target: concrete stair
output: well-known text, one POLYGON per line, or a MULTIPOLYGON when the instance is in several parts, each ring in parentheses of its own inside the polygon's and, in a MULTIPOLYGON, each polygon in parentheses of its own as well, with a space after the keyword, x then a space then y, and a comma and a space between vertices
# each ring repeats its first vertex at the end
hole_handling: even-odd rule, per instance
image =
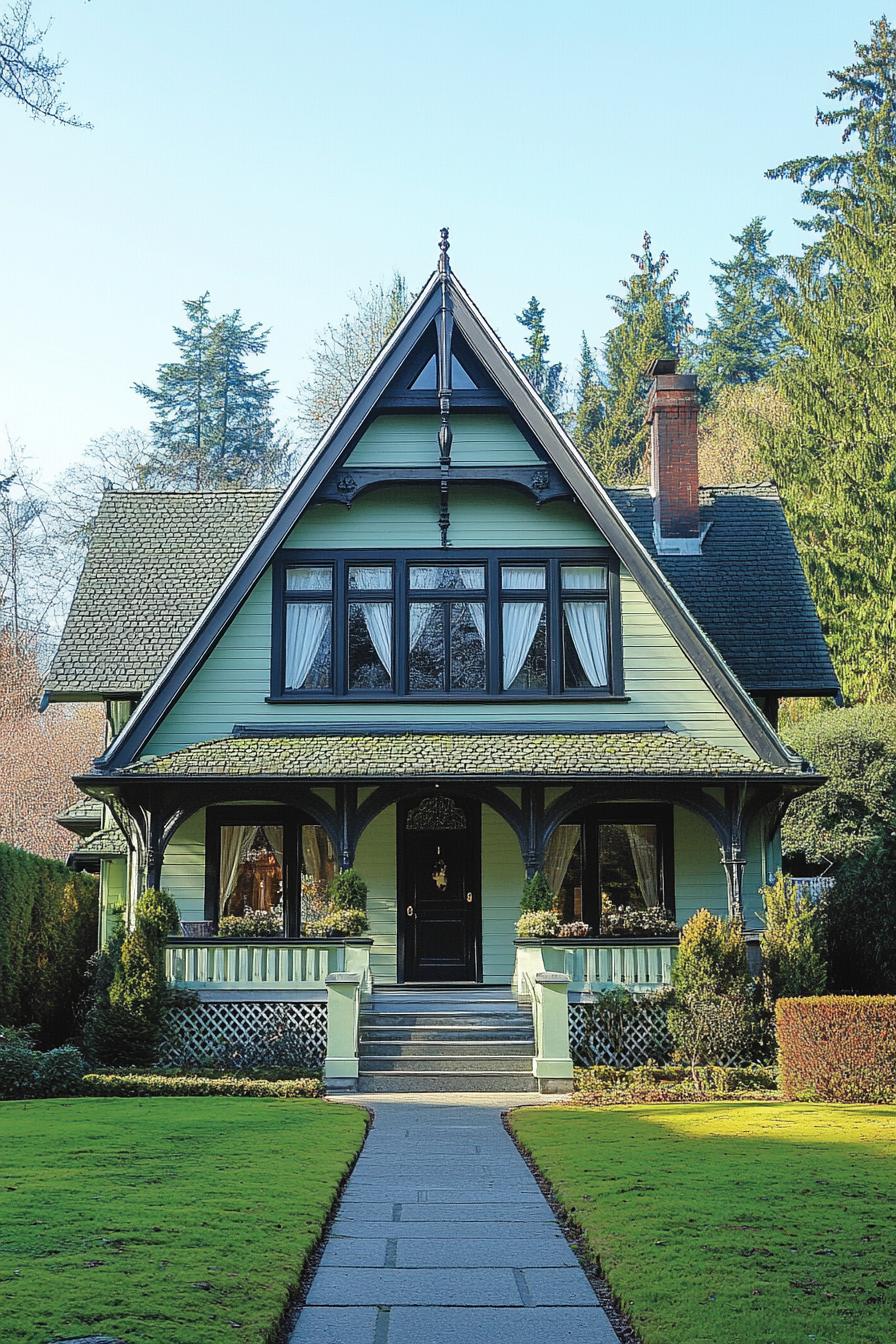
POLYGON ((371 1092, 535 1092, 536 1083, 531 1071, 534 1043, 531 1010, 518 1004, 509 990, 469 989, 387 990, 376 990, 361 1010, 359 1047, 359 1090, 371 1092))

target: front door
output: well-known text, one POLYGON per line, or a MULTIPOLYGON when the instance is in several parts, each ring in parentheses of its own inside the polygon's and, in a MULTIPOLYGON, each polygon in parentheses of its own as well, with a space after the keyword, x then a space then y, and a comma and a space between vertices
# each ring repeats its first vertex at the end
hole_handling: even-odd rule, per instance
POLYGON ((403 981, 476 981, 481 978, 480 935, 480 858, 478 805, 468 805, 440 793, 406 805, 399 813, 399 830, 401 885, 400 926, 403 930, 403 981))

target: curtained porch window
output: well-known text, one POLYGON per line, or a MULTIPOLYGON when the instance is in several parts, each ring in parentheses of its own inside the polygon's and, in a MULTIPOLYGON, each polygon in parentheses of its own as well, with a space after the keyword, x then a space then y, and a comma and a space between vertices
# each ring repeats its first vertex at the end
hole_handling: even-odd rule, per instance
POLYGON ((601 901, 617 907, 631 907, 637 909, 646 909, 662 904, 660 881, 660 846, 658 828, 655 824, 639 823, 603 823, 599 829, 599 864, 601 901))
POLYGON ((610 804, 584 809, 554 828, 544 847, 543 873, 555 897, 555 907, 563 922, 582 921, 590 925, 594 934, 616 930, 601 929, 609 910, 646 911, 662 907, 674 912, 672 808, 659 805, 610 804))
POLYGON ((255 911, 283 911, 284 830, 281 825, 250 823, 220 826, 219 897, 219 917, 245 915, 255 911))
POLYGON ((318 920, 324 917, 328 908, 328 887, 337 870, 336 854, 330 837, 322 826, 314 824, 304 824, 301 828, 301 915, 303 923, 318 920))

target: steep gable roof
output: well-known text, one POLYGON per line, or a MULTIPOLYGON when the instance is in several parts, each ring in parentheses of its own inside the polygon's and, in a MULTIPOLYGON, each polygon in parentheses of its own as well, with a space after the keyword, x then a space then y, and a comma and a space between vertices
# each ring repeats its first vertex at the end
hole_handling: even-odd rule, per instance
POLYGON ((446 305, 450 305, 453 323, 500 393, 507 398, 572 489, 577 499, 641 587, 688 657, 759 756, 775 765, 791 762, 790 753, 685 606, 551 412, 545 406, 456 277, 446 271, 434 273, 254 537, 99 763, 104 769, 119 768, 135 758, 183 686, 201 664, 246 595, 263 572, 330 470, 341 460, 411 351, 446 305))

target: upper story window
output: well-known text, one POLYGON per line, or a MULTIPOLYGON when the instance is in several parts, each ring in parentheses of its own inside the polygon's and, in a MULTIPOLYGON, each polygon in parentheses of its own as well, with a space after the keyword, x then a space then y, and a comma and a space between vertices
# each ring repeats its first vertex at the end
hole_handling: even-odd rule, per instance
POLYGON ((608 553, 539 551, 508 557, 494 553, 452 552, 448 562, 443 551, 434 552, 345 554, 309 557, 295 551, 282 554, 275 572, 273 698, 471 698, 604 697, 623 694, 617 567, 608 553))

